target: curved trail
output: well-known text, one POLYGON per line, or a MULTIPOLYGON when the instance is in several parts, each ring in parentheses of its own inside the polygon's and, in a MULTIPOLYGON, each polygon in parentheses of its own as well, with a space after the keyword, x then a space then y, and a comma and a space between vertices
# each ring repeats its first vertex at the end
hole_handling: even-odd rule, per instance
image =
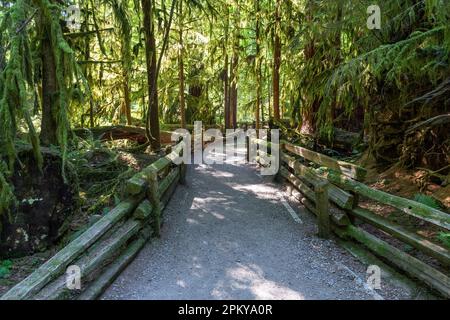
POLYGON ((250 165, 211 165, 188 166, 187 186, 178 186, 165 212, 161 238, 148 243, 138 256, 105 293, 102 299, 325 299, 381 299, 388 290, 373 291, 365 283, 366 267, 358 263, 332 241, 317 239, 314 217, 296 204, 290 204, 281 189, 267 177, 261 177, 257 169, 250 165))

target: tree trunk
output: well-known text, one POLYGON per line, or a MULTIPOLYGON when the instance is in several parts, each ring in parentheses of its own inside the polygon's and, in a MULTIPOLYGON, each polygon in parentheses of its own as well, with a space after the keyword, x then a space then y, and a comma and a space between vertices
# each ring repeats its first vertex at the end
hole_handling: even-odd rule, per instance
POLYGON ((223 76, 224 86, 224 109, 225 125, 225 129, 231 128, 230 115, 230 91, 229 62, 229 58, 227 49, 228 45, 229 22, 229 9, 227 5, 226 9, 227 13, 226 22, 225 33, 225 37, 223 49, 224 53, 224 61, 225 59, 223 76))
POLYGON ((237 2, 235 6, 234 19, 234 34, 233 39, 233 54, 231 68, 231 78, 230 101, 230 120, 232 128, 236 129, 237 125, 237 118, 238 96, 238 89, 239 61, 240 39, 239 41, 240 33, 239 25, 240 21, 240 14, 237 2))
POLYGON ((185 99, 185 83, 184 68, 183 49, 184 51, 183 44, 183 1, 180 1, 179 6, 179 50, 178 54, 179 70, 179 101, 180 107, 181 127, 185 129, 186 127, 185 99))
MULTIPOLYGON (((315 115, 320 107, 320 102, 316 97, 309 105, 303 106, 301 112, 302 119, 301 130, 300 130, 302 134, 310 135, 314 135, 316 131, 315 124, 315 115)), ((305 59, 306 61, 310 60, 314 57, 316 49, 314 44, 315 40, 312 37, 306 41, 308 41, 305 47, 304 52, 305 59)), ((313 20, 314 8, 314 0, 308 0, 306 11, 306 18, 307 22, 311 22, 313 20)))
POLYGON ((127 125, 132 125, 131 105, 130 92, 129 79, 128 72, 126 69, 123 76, 124 78, 123 88, 124 92, 124 109, 127 121, 127 125))
POLYGON ((274 46, 273 76, 273 100, 274 116, 275 120, 280 120, 280 76, 279 71, 281 63, 281 39, 280 41, 281 23, 280 8, 281 2, 280 0, 276 0, 275 19, 274 42, 273 46, 274 46))
POLYGON ((141 0, 142 9, 144 14, 143 28, 144 27, 146 55, 147 75, 149 98, 148 104, 149 104, 147 113, 146 130, 147 134, 152 150, 158 151, 161 147, 160 136, 158 104, 157 79, 157 70, 156 47, 155 33, 154 29, 153 14, 153 7, 152 0, 141 0))
POLYGON ((261 70, 261 56, 260 58, 261 51, 260 40, 261 42, 260 35, 260 0, 255 0, 256 14, 256 31, 255 29, 256 37, 256 52, 255 65, 256 87, 257 85, 256 92, 255 115, 255 128, 257 131, 257 137, 258 135, 258 131, 261 127, 260 122, 260 113, 261 105, 260 107, 261 99, 261 83, 262 79, 261 70))
POLYGON ((51 22, 46 19, 43 14, 40 16, 42 28, 41 52, 42 66, 42 118, 40 138, 42 144, 47 146, 52 145, 58 145, 57 136, 57 129, 56 112, 58 108, 59 99, 56 69, 56 64, 51 37, 51 22))

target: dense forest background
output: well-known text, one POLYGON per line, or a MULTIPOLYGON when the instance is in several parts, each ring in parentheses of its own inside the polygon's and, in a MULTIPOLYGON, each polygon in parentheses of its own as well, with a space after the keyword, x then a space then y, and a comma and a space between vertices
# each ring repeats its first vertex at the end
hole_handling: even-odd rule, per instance
POLYGON ((0 151, 0 212, 6 217, 18 194, 14 182, 19 171, 27 164, 45 172, 50 157, 57 153, 61 158, 61 179, 75 182, 80 162, 76 159, 82 145, 74 133, 83 129, 115 125, 145 127, 146 144, 155 152, 161 148, 161 133, 170 123, 185 127, 198 121, 232 129, 244 121, 258 128, 268 123, 279 127, 294 140, 306 139, 331 148, 340 148, 356 154, 364 152, 365 160, 384 168, 396 165, 409 169, 422 168, 433 183, 444 186, 449 183, 450 159, 449 111, 450 107, 450 5, 448 0, 396 0, 380 2, 382 28, 370 30, 367 24, 373 0, 122 0, 27 0, 5 1, 0 2, 0 151))

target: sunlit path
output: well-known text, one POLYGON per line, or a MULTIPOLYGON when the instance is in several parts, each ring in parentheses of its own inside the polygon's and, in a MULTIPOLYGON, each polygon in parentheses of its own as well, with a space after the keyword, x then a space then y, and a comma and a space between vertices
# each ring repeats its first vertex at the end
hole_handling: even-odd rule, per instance
MULTIPOLYGON (((259 175, 257 169, 250 166, 227 164, 210 166, 206 165, 191 166, 188 172, 188 187, 179 186, 165 213, 161 239, 150 242, 141 252, 137 258, 114 283, 104 295, 104 299, 294 299, 372 299, 378 296, 364 288, 363 284, 356 281, 354 276, 341 266, 354 262, 331 242, 320 240, 315 236, 316 232, 311 216, 303 211, 296 212, 305 224, 296 223, 285 207, 280 203, 282 195, 279 190, 270 180, 259 175)), ((356 265, 358 271, 364 271, 363 266, 356 265)))

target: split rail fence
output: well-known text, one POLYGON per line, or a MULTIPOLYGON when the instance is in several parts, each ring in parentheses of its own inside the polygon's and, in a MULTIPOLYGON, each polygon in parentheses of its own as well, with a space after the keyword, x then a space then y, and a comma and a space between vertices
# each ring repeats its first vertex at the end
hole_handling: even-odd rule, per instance
POLYGON ((278 146, 260 139, 255 139, 251 141, 268 150, 267 154, 259 151, 255 160, 262 165, 267 165, 266 155, 271 153, 271 147, 279 147, 280 153, 280 169, 278 175, 288 182, 288 189, 292 196, 302 203, 306 208, 317 216, 319 235, 325 238, 330 237, 332 233, 345 240, 355 241, 383 260, 424 283, 445 297, 450 299, 450 280, 449 276, 450 258, 450 250, 429 240, 425 237, 360 206, 359 199, 363 197, 394 208, 400 212, 431 224, 444 231, 450 230, 450 214, 415 201, 390 194, 370 187, 363 183, 366 175, 366 170, 358 165, 338 160, 282 140, 278 146), (370 225, 377 230, 401 242, 434 259, 438 264, 431 265, 404 251, 362 228, 361 222, 370 225))
POLYGON ((115 207, 26 278, 11 289, 0 298, 4 300, 12 300, 31 299, 44 300, 71 299, 92 300, 98 298, 122 271, 134 258, 147 241, 152 237, 159 236, 162 213, 178 183, 185 183, 186 164, 175 165, 173 160, 183 154, 184 142, 179 142, 166 156, 159 159, 127 181, 125 199, 115 207), (70 290, 67 284, 68 272, 77 271, 69 266, 75 266, 81 273, 81 290, 70 290))

